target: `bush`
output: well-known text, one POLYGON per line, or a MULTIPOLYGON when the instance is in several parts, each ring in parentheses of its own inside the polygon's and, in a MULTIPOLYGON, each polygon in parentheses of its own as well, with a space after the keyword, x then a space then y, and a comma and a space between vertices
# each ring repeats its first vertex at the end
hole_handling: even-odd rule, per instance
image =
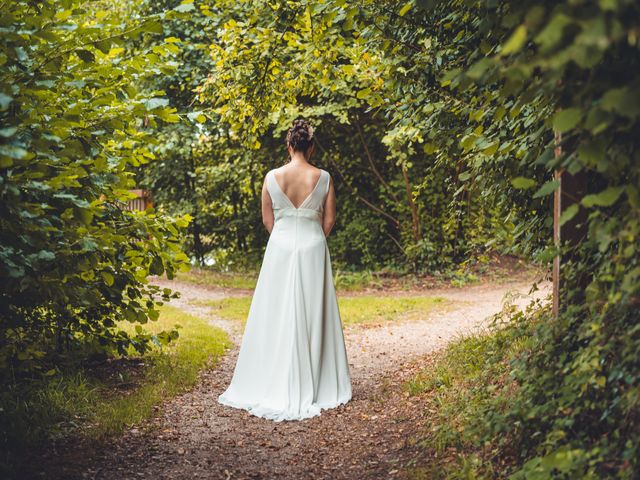
POLYGON ((3 2, 0 86, 0 270, 0 376, 16 375, 20 370, 52 368, 46 360, 72 350, 84 354, 116 350, 123 354, 130 346, 143 353, 152 341, 168 341, 174 334, 147 335, 139 327, 134 335, 117 328, 116 321, 122 319, 141 324, 158 318, 155 294, 168 298, 171 293, 147 285, 148 274, 171 276, 187 259, 180 249, 181 232, 189 218, 170 219, 157 216, 152 210, 137 212, 122 210, 133 184, 131 169, 154 158, 147 148, 158 120, 174 121, 178 118, 159 92, 144 92, 141 88, 146 77, 160 72, 173 49, 169 44, 146 51, 136 50, 134 41, 146 32, 158 32, 158 18, 121 15, 117 7, 104 12, 79 1, 3 2))

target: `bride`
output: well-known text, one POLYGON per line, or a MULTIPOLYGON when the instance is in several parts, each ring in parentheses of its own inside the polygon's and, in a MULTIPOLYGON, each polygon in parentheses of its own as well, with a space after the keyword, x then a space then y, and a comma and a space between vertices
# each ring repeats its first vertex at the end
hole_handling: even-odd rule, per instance
POLYGON ((290 159, 289 163, 266 174, 262 194, 262 214, 264 224, 270 234, 249 312, 239 354, 231 383, 217 399, 221 404, 246 410, 254 415, 276 421, 299 420, 319 415, 321 410, 335 407, 352 399, 351 381, 326 238, 335 223, 336 201, 332 178, 327 171, 312 166, 309 161, 314 149, 313 128, 304 119, 297 119, 288 131, 286 141, 290 159))

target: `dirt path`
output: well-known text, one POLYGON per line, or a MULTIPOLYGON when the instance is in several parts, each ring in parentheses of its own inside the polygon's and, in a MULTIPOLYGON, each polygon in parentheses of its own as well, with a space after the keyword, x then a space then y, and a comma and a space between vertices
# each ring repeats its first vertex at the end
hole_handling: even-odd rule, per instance
MULTIPOLYGON (((425 295, 443 296, 455 302, 454 308, 433 314, 421 320, 371 327, 353 326, 346 329, 345 334, 353 385, 353 399, 347 404, 305 421, 277 423, 251 416, 246 412, 218 405, 216 399, 230 382, 242 334, 239 324, 214 317, 207 308, 192 304, 193 300, 221 298, 226 292, 189 285, 172 285, 183 297, 171 304, 207 319, 228 332, 235 344, 214 370, 204 372, 193 390, 170 401, 158 409, 158 415, 142 428, 134 428, 110 445, 81 454, 72 468, 60 466, 59 476, 66 478, 123 479, 151 479, 207 478, 214 479, 307 479, 366 479, 393 478, 400 473, 400 467, 409 457, 411 433, 419 423, 427 421, 421 408, 415 408, 398 385, 416 370, 420 358, 441 348, 457 336, 485 325, 488 317, 500 310, 505 296, 515 297, 513 302, 523 307, 530 300, 528 284, 494 285, 419 292, 425 295)), ((549 292, 546 284, 544 289, 535 293, 534 297, 542 297, 549 292)))

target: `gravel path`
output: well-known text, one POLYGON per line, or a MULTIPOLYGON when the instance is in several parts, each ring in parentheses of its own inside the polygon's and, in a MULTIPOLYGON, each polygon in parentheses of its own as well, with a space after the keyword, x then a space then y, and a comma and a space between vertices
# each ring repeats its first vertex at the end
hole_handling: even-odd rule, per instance
POLYGON ((487 318, 501 310, 505 297, 510 297, 515 304, 524 306, 534 297, 541 298, 549 293, 549 285, 529 296, 529 284, 491 285, 402 293, 445 297, 453 302, 452 308, 432 313, 424 319, 373 327, 351 326, 344 330, 353 384, 353 399, 346 404, 305 421, 277 423, 251 416, 246 412, 218 405, 217 397, 230 382, 242 333, 238 323, 215 318, 207 307, 192 304, 193 300, 214 299, 226 296, 228 292, 173 282, 157 282, 181 291, 182 297, 171 302, 174 306, 197 315, 226 330, 235 344, 213 370, 203 372, 200 380, 193 390, 166 403, 146 425, 132 429, 108 445, 82 447, 77 455, 61 455, 57 467, 53 464, 47 478, 142 479, 206 478, 211 479, 368 479, 393 478, 402 473, 400 466, 409 458, 411 434, 419 424, 427 422, 426 413, 415 407, 399 385, 419 368, 423 357, 436 351, 458 336, 488 324, 487 318))
MULTIPOLYGON (((423 319, 404 322, 390 322, 374 327, 359 325, 350 326, 344 329, 352 380, 356 383, 375 382, 379 377, 396 368, 398 364, 441 348, 457 336, 465 334, 487 325, 491 316, 500 311, 505 300, 522 308, 534 298, 542 298, 550 293, 550 285, 546 284, 537 292, 530 294, 530 283, 524 282, 518 284, 473 286, 455 289, 432 289, 424 291, 393 292, 398 295, 424 295, 442 297, 450 301, 454 308, 434 311, 423 319)), ((227 331, 236 347, 240 345, 242 333, 241 324, 216 317, 207 306, 199 305, 200 301, 221 299, 233 294, 232 292, 186 284, 178 285, 169 281, 155 281, 159 285, 181 291, 181 298, 171 301, 172 305, 202 318, 207 318, 210 323, 227 331)), ((237 348, 228 354, 235 359, 237 348)))

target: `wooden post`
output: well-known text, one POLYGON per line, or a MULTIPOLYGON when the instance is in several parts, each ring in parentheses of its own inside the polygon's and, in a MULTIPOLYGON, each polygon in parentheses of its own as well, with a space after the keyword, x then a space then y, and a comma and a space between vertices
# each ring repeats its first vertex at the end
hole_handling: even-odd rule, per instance
MULTIPOLYGON (((553 210, 553 235, 554 245, 559 249, 561 241, 561 232, 559 220, 561 213, 562 170, 556 170, 554 179, 560 181, 560 185, 554 193, 553 210)), ((552 310, 554 317, 558 316, 560 308, 560 255, 556 255, 553 260, 552 274, 553 286, 553 295, 552 310)), ((561 134, 557 132, 555 136, 556 141, 555 154, 556 158, 561 155, 561 146, 559 145, 561 134)))
MULTIPOLYGON (((563 168, 558 168, 553 177, 560 182, 558 189, 554 192, 553 233, 554 244, 559 247, 563 244, 567 246, 576 246, 582 239, 586 233, 586 213, 583 208, 572 219, 561 226, 560 219, 562 212, 574 204, 579 203, 587 192, 587 175, 583 170, 573 175, 569 173, 563 168)), ((554 316, 557 316, 564 307, 562 300, 562 293, 563 287, 562 283, 561 268, 562 259, 559 255, 554 258, 552 274, 553 282, 553 299, 552 308, 554 316)), ((561 144, 562 140, 561 134, 556 132, 554 153, 556 158, 560 157, 563 153, 561 144)), ((573 259, 573 254, 564 257, 565 262, 573 259)))

